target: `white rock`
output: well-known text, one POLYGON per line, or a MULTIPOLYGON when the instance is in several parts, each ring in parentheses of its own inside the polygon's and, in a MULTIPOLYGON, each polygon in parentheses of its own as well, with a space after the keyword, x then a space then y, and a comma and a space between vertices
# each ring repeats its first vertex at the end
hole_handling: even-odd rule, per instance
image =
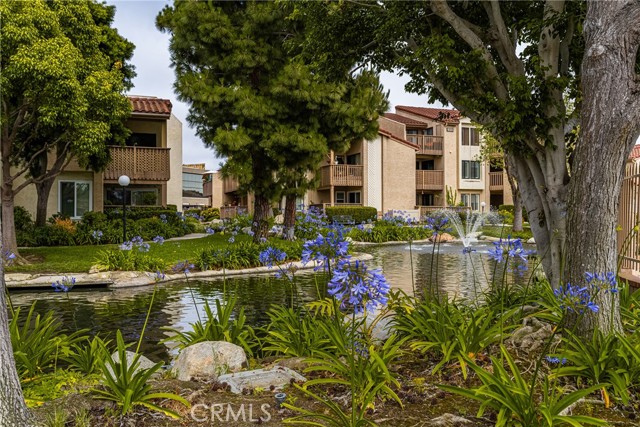
POLYGON ((471 421, 465 418, 447 413, 446 413, 441 416, 431 420, 428 426, 439 427, 451 427, 468 426, 473 424, 471 421))
POLYGON ((198 378, 217 379, 219 376, 228 372, 236 372, 247 366, 247 358, 245 352, 241 347, 234 344, 223 341, 208 341, 194 344, 182 350, 175 361, 173 368, 173 372, 178 380, 188 381, 194 378, 198 378))
POLYGON ((276 389, 281 389, 285 386, 290 384, 292 380, 298 382, 305 382, 306 380, 302 375, 286 367, 278 366, 271 369, 260 369, 231 374, 222 375, 216 380, 220 383, 225 383, 229 386, 229 390, 233 393, 240 394, 244 389, 251 390, 258 388, 265 390, 269 390, 272 386, 276 389))
POLYGON ((529 244, 534 244, 536 243, 534 238, 533 237, 529 239, 528 239, 526 243, 529 244))
POLYGON ((274 221, 275 224, 279 224, 279 225, 284 223, 284 215, 280 214, 275 216, 274 221))

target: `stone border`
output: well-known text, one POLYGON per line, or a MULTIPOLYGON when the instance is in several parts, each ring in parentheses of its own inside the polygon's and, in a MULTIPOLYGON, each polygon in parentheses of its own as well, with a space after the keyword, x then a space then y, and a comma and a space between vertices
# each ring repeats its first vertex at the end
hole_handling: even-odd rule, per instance
MULTIPOLYGON (((155 285, 154 273, 129 271, 107 271, 109 272, 89 273, 43 274, 13 273, 5 274, 5 281, 8 289, 27 289, 31 287, 46 287, 66 276, 76 278, 76 286, 86 287, 91 286, 102 286, 106 285, 111 288, 125 288, 155 285)), ((236 270, 212 270, 189 273, 188 278, 192 279, 213 278, 268 274, 273 274, 279 271, 277 267, 270 268, 265 266, 236 270)), ((185 279, 185 274, 166 274, 164 280, 156 282, 160 284, 185 279)), ((315 262, 305 265, 300 261, 291 263, 300 270, 308 270, 316 267, 315 262)), ((373 259, 371 254, 359 253, 352 256, 353 259, 365 261, 373 259)))

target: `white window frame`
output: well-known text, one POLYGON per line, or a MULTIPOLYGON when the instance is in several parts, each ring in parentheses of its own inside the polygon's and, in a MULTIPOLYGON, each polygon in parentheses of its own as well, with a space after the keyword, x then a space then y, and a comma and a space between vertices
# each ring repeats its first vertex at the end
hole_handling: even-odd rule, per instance
POLYGON ((476 193, 462 193, 461 196, 461 200, 463 204, 467 207, 471 208, 472 211, 478 211, 480 208, 480 194, 476 193))
POLYGON ((62 192, 61 188, 63 183, 72 183, 74 184, 74 216, 71 216, 72 219, 79 219, 82 217, 77 215, 77 184, 89 184, 89 211, 93 211, 93 182, 89 180, 80 180, 66 179, 64 180, 58 180, 58 195, 57 199, 58 203, 58 212, 62 212, 62 202, 61 200, 62 192))
POLYGON ((346 203, 346 192, 344 191, 336 191, 335 194, 335 203, 338 204, 342 204, 346 203), (342 201, 339 201, 340 196, 341 194, 341 197, 342 201))
POLYGON ((361 192, 359 191, 352 191, 347 193, 347 200, 349 204, 361 204, 361 192), (353 195, 357 194, 358 195, 357 197, 358 201, 356 202, 352 202, 350 201, 350 197, 353 193, 353 195))
POLYGON ((481 162, 476 160, 462 160, 461 163, 461 179, 466 180, 480 180, 482 176, 482 171, 481 162), (470 176, 473 169, 472 165, 475 164, 477 165, 477 170, 478 174, 477 178, 475 177, 465 177, 465 162, 466 162, 469 175, 470 176))

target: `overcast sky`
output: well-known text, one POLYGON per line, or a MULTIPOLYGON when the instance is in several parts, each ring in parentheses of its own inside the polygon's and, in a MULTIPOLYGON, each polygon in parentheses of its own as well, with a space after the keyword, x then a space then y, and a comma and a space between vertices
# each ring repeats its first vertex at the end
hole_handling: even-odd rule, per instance
MULTIPOLYGON (((207 169, 217 170, 220 162, 212 149, 206 148, 201 140, 195 135, 195 131, 188 126, 186 119, 188 112, 188 106, 178 100, 173 91, 174 73, 170 65, 169 42, 169 34, 159 32, 155 26, 155 18, 168 1, 146 0, 108 0, 106 3, 117 6, 114 25, 122 35, 136 45, 132 61, 136 68, 137 77, 133 81, 134 87, 129 94, 153 96, 170 99, 173 105, 173 113, 183 122, 183 163, 206 163, 207 169)), ((398 105, 426 106, 426 97, 404 92, 404 85, 408 78, 386 73, 382 75, 382 82, 386 90, 390 91, 391 108, 398 105)))

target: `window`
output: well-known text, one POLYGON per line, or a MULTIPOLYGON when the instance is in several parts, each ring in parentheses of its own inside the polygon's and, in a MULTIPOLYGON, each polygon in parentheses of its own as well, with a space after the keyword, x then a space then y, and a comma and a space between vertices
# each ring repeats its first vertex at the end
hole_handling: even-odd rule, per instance
POLYGON ((59 212, 72 218, 79 218, 86 212, 92 210, 92 183, 89 181, 59 181, 59 204, 58 208, 59 212))
POLYGON ((349 155, 346 157, 346 164, 351 165, 360 165, 361 163, 361 154, 359 153, 355 154, 349 155))
POLYGON ((462 145, 470 146, 479 146, 479 134, 477 128, 462 127, 462 145))
POLYGON ((479 210, 479 194, 470 194, 465 193, 461 194, 461 200, 464 205, 471 208, 474 212, 475 211, 479 210))
POLYGON ((480 179, 480 162, 476 161, 462 160, 462 179, 480 179))
POLYGON ((359 204, 361 203, 360 198, 360 192, 348 192, 348 203, 353 204, 359 204))
POLYGON ((416 200, 416 205, 419 206, 433 206, 435 205, 434 200, 434 194, 430 193, 422 193, 417 195, 416 200))
POLYGON ((157 138, 156 134, 150 133, 132 133, 128 138, 126 142, 127 146, 152 147, 157 147, 157 138))
POLYGON ((183 196, 188 197, 202 197, 204 193, 203 175, 186 172, 182 172, 183 180, 183 196))
POLYGON ((337 191, 335 194, 335 202, 336 204, 345 203, 345 192, 343 191, 337 191))
POLYGON ((435 164, 434 160, 419 160, 417 161, 416 162, 416 170, 434 170, 435 168, 435 164))
POLYGON ((337 155, 339 156, 335 156, 335 164, 345 164, 345 156, 341 155, 337 155))
MULTIPOLYGON (((137 185, 135 186, 130 186, 126 188, 126 205, 135 206, 160 206, 160 186, 150 185, 137 185)), ((105 185, 104 190, 104 195, 105 199, 104 204, 106 206, 122 206, 122 199, 123 191, 121 186, 117 185, 105 185)))

